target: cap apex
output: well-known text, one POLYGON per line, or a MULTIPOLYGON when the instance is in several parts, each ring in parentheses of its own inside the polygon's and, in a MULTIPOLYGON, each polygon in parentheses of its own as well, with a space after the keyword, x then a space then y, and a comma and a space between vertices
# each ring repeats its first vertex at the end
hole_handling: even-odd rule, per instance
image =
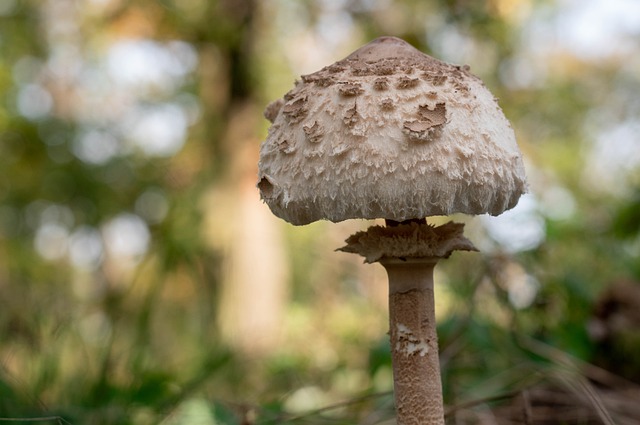
POLYGON ((386 58, 399 57, 409 58, 410 57, 423 58, 427 56, 405 41, 399 38, 391 36, 383 36, 375 39, 361 47, 345 58, 345 60, 352 60, 375 61, 386 58))

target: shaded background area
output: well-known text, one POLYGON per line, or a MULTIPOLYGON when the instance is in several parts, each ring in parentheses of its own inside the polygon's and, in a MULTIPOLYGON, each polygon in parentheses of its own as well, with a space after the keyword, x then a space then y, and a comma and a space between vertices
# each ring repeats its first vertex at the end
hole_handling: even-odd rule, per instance
POLYGON ((387 341, 386 280, 380 266, 362 266, 361 259, 334 251, 350 233, 368 226, 369 222, 322 223, 296 228, 274 218, 255 190, 259 146, 268 126, 261 113, 266 104, 291 89, 294 79, 330 64, 379 35, 396 35, 442 60, 469 65, 497 97, 513 125, 525 158, 531 189, 516 208, 499 217, 454 217, 467 223, 467 235, 483 252, 458 254, 438 266, 436 295, 446 404, 455 423, 501 423, 502 418, 541 423, 636 423, 640 412, 625 396, 637 397, 640 380, 640 128, 640 3, 630 0, 465 1, 371 0, 47 0, 2 0, 0 8, 0 418, 60 416, 50 423, 97 424, 172 424, 393 423, 391 368, 387 341))

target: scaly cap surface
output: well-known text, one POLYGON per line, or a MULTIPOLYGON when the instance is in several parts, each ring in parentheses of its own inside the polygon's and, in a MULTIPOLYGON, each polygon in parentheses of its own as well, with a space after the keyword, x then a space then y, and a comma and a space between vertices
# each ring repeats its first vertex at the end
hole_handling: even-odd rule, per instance
POLYGON ((469 73, 468 68, 447 64, 424 54, 402 40, 392 37, 381 37, 360 48, 344 59, 310 75, 304 75, 284 97, 270 104, 264 114, 273 123, 260 152, 258 187, 262 198, 276 216, 300 226, 323 218, 335 222, 353 218, 384 218, 397 221, 456 213, 497 215, 514 206, 526 188, 524 168, 513 130, 493 96, 478 78, 469 73))

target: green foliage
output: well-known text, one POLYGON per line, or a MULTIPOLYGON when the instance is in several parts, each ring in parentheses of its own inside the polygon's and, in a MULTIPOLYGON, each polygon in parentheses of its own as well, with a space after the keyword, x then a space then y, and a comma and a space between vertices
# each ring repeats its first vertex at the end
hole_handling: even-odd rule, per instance
POLYGON ((640 235, 640 193, 636 193, 635 195, 626 200, 626 202, 621 205, 615 215, 612 226, 613 233, 618 237, 625 240, 636 238, 640 235))
MULTIPOLYGON (((615 282, 623 280, 635 289, 640 278, 640 198, 637 187, 638 163, 608 164, 608 173, 625 171, 614 187, 592 187, 609 175, 592 167, 594 147, 600 139, 613 143, 609 131, 628 122, 637 126, 639 78, 634 68, 613 54, 595 61, 559 46, 528 45, 534 23, 552 24, 566 10, 561 2, 361 1, 342 2, 134 0, 91 2, 0 1, 0 220, 0 420, 24 418, 10 423, 262 425, 324 423, 386 423, 393 418, 390 356, 385 313, 358 263, 331 254, 341 240, 326 223, 282 231, 289 288, 280 342, 266 353, 242 349, 223 335, 222 305, 233 251, 248 220, 261 220, 237 210, 253 180, 258 141, 267 129, 259 110, 319 57, 339 58, 340 54, 378 35, 394 34, 435 55, 464 58, 497 95, 520 140, 544 232, 543 243, 526 250, 510 252, 477 224, 467 225, 484 254, 457 254, 437 267, 444 286, 439 331, 446 404, 459 407, 479 399, 495 409, 535 385, 588 379, 602 386, 610 385, 588 366, 589 362, 640 382, 639 337, 633 297, 626 293, 607 304, 620 307, 613 314, 602 306, 615 282), (520 287, 535 288, 530 301, 513 302, 520 287), (114 46, 134 49, 144 47, 118 62, 114 46), (179 142, 175 150, 161 151, 174 131, 179 142), (152 66, 131 67, 153 51, 152 66)), ((638 57, 637 39, 631 40, 625 58, 638 57)), ((255 243, 269 233, 253 235, 255 243)))

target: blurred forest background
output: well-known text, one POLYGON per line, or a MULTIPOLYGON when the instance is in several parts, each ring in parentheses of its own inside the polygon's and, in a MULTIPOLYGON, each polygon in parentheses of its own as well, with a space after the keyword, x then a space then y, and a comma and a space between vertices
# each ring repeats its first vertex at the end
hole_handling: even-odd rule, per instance
POLYGON ((386 278, 379 265, 362 266, 360 257, 334 252, 350 234, 371 224, 366 222, 320 223, 296 228, 274 218, 255 190, 259 146, 269 126, 261 110, 291 88, 295 79, 340 59, 378 35, 396 35, 441 60, 469 65, 494 93, 514 127, 525 158, 531 193, 514 209, 499 217, 458 217, 482 253, 459 253, 438 265, 436 295, 445 397, 450 423, 617 423, 639 423, 640 347, 640 2, 629 0, 18 0, 0 0, 0 419, 49 418, 48 424, 393 424, 392 381, 387 337, 386 278))

